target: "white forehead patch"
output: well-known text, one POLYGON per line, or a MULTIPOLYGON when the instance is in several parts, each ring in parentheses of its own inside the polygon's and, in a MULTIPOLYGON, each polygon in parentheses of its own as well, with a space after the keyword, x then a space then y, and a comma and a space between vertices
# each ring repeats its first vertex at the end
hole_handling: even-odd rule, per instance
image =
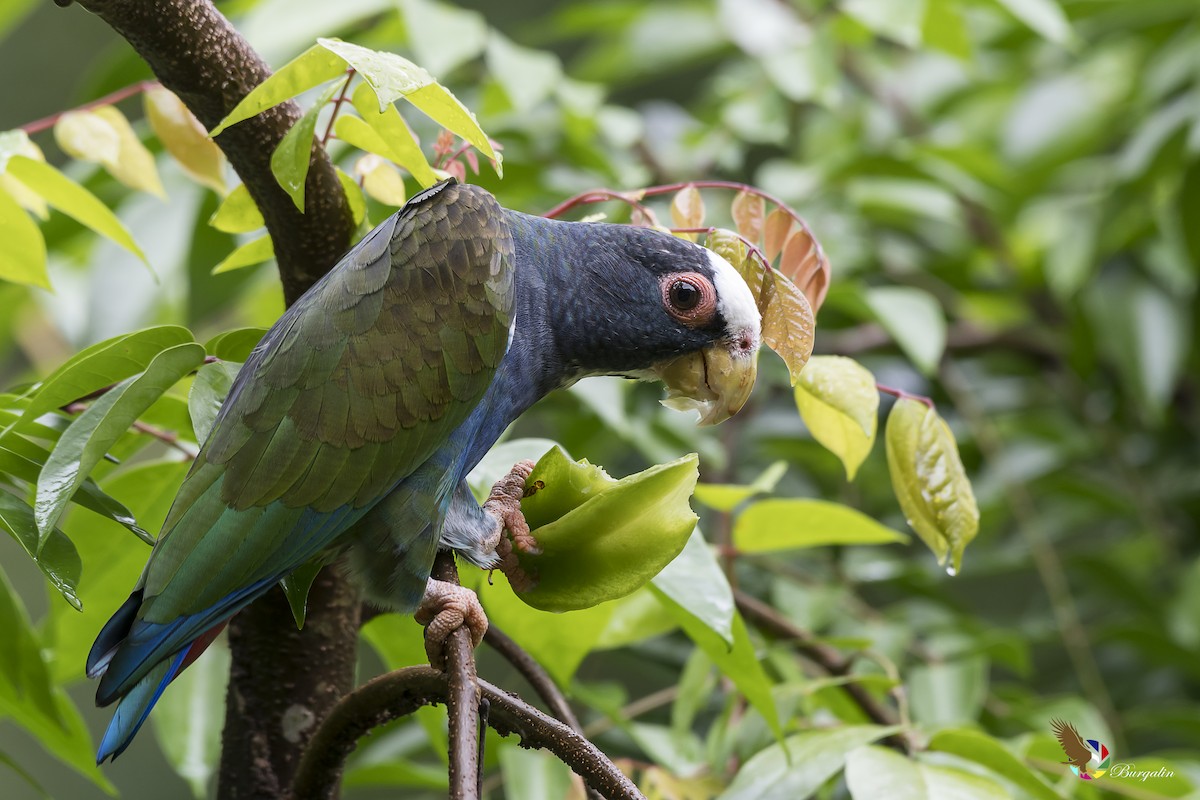
POLYGON ((727 260, 710 250, 706 250, 714 273, 714 282, 717 293, 717 308, 726 322, 728 333, 733 334, 749 331, 753 332, 755 347, 759 343, 761 328, 761 317, 755 301, 745 281, 737 271, 727 260))

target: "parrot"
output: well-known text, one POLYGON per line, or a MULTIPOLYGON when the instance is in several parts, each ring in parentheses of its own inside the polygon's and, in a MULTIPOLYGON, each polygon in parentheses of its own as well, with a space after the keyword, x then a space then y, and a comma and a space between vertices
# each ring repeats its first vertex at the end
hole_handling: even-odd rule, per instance
POLYGON ((746 282, 727 260, 693 242, 654 229, 609 223, 557 221, 506 209, 486 190, 450 178, 417 194, 358 243, 268 330, 241 368, 169 511, 146 565, 132 593, 102 628, 87 658, 86 673, 97 682, 96 705, 118 704, 97 752, 98 764, 125 751, 168 684, 209 646, 232 616, 307 562, 338 560, 373 603, 412 613, 424 624, 431 660, 448 634, 464 624, 477 646, 488 623, 473 591, 429 576, 438 549, 448 549, 481 568, 514 567, 514 549, 538 552, 518 506, 532 462, 518 463, 480 505, 464 479, 517 417, 544 396, 588 376, 613 375, 665 383, 668 405, 701 411, 701 424, 716 424, 741 410, 755 381, 762 316, 746 282))

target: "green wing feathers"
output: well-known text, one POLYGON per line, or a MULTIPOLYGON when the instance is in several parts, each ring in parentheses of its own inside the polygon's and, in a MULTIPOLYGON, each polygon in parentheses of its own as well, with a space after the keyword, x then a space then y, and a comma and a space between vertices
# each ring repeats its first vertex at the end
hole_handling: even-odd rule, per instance
MULTIPOLYGON (((285 546, 305 512, 330 516, 315 534, 326 544, 351 522, 345 510, 368 508, 428 458, 470 414, 484 394, 506 350, 513 303, 513 242, 502 210, 490 194, 474 187, 446 183, 417 197, 377 229, 285 314, 247 361, 171 511, 146 574, 146 598, 162 593, 176 574, 208 575, 202 599, 220 596, 267 577, 291 556, 285 546)), ((202 598, 171 591, 172 602, 156 604, 154 617, 194 612, 202 598)))

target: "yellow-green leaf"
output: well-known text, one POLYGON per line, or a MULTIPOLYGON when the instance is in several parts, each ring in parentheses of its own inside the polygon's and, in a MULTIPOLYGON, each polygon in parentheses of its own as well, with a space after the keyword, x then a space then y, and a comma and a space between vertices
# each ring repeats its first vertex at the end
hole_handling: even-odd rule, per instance
POLYGON ((15 199, 0 186, 0 241, 3 245, 0 249, 0 280, 36 286, 47 289, 51 288, 48 275, 45 242, 37 225, 15 199))
POLYGON ((749 241, 757 244, 763 235, 765 220, 765 201, 761 196, 745 191, 741 191, 736 195, 731 207, 731 214, 739 233, 749 241))
POLYGON ((366 215, 366 200, 361 186, 349 175, 339 168, 335 167, 339 181, 346 195, 353 220, 356 226, 362 223, 366 215))
POLYGON ((390 104, 421 88, 436 82, 429 72, 405 58, 393 53, 379 51, 331 38, 318 38, 318 45, 338 57, 355 70, 376 92, 381 113, 390 104))
POLYGON ((265 222, 263 217, 245 185, 239 184, 231 190, 210 218, 208 224, 220 231, 233 234, 250 232, 264 227, 265 222))
POLYGON ((214 138, 227 128, 301 94, 340 75, 345 75, 346 67, 344 60, 319 44, 311 47, 274 73, 245 96, 225 118, 209 133, 214 138))
POLYGON ((617 481, 587 462, 574 463, 557 446, 539 461, 526 485, 543 487, 522 502, 522 509, 542 552, 538 555, 520 554, 520 563, 537 581, 532 589, 517 593, 525 603, 543 610, 558 611, 586 608, 630 594, 651 579, 682 550, 697 520, 688 503, 698 475, 695 453, 617 481))
POLYGON ((24 131, 17 129, 0 133, 0 190, 7 192, 16 202, 42 220, 48 219, 49 213, 47 203, 41 197, 12 176, 5 173, 8 160, 12 155, 21 155, 37 161, 45 161, 44 154, 38 146, 32 142, 24 131))
POLYGON ((733 534, 734 546, 738 551, 752 553, 837 545, 887 544, 907 541, 907 536, 882 525, 870 517, 850 507, 827 501, 807 499, 771 499, 754 503, 736 518, 733 534))
POLYGON ((787 466, 785 461, 776 461, 760 474, 752 483, 745 485, 700 483, 696 485, 695 496, 698 501, 709 507, 719 511, 730 511, 749 498, 759 494, 768 494, 773 491, 778 482, 786 472, 787 466))
POLYGON ((888 463, 894 491, 910 525, 933 551, 940 564, 945 564, 949 556, 951 564, 948 570, 953 574, 960 570, 963 550, 978 532, 979 513, 975 498, 960 457, 955 439, 948 426, 933 409, 916 400, 902 397, 894 406, 888 418, 885 435, 888 463))
POLYGON ((116 133, 118 138, 118 151, 115 160, 101 162, 114 178, 132 189, 144 191, 165 199, 166 195, 157 171, 154 157, 144 145, 124 115, 115 106, 103 106, 91 112, 106 121, 116 133))
POLYGON ((355 163, 355 173, 362 181, 362 188, 367 195, 382 203, 398 207, 404 204, 407 196, 402 176, 394 166, 382 157, 369 152, 355 163))
POLYGON ((219 274, 261 263, 268 260, 274 256, 273 243, 269 235, 265 235, 238 247, 233 251, 214 268, 211 274, 219 274))
POLYGON ((125 227, 109 208, 90 192, 47 163, 24 156, 15 155, 8 160, 7 169, 8 173, 44 199, 49 205, 131 252, 149 266, 143 253, 125 227))
MULTIPOLYGON (((679 228, 697 228, 702 226, 705 215, 705 206, 699 190, 689 185, 682 189, 673 196, 670 207, 670 211, 674 227, 679 228)), ((690 240, 695 240, 696 235, 689 233, 679 234, 690 240)))
MULTIPOLYGON (((394 105, 388 104, 380 111, 380 102, 374 89, 368 83, 361 83, 356 89, 352 97, 352 104, 361 117, 358 122, 365 123, 369 131, 359 131, 360 126, 349 123, 363 143, 352 142, 357 147, 387 158, 405 169, 416 178, 423 188, 427 188, 440 180, 430 165, 416 138, 394 105)), ((353 121, 354 117, 339 117, 339 123, 345 118, 353 121)), ((346 138, 339 132, 339 138, 346 138)))
POLYGON ((858 469, 871 450, 876 436, 879 399, 874 376, 853 359, 839 356, 813 356, 805 367, 795 388, 795 400, 801 416, 814 438, 841 459, 848 479, 853 480, 858 469))
POLYGON ((121 149, 120 136, 109 120, 89 110, 65 112, 56 122, 53 129, 55 141, 65 154, 75 159, 94 163, 107 164, 116 162, 121 149))
POLYGON ((208 135, 204 127, 176 95, 163 87, 154 87, 144 91, 143 98, 146 117, 152 129, 164 147, 179 163, 187 174, 200 184, 207 186, 222 195, 226 193, 225 174, 225 158, 220 149, 208 135))
POLYGON ((448 130, 470 143, 493 162, 498 176, 503 177, 501 154, 494 150, 490 141, 479 125, 475 117, 449 90, 437 83, 433 83, 405 96, 405 99, 448 130))
POLYGON ((900 286, 870 287, 864 295, 866 302, 880 323, 919 369, 927 375, 935 374, 945 348, 946 336, 946 323, 942 309, 933 295, 921 289, 900 286))

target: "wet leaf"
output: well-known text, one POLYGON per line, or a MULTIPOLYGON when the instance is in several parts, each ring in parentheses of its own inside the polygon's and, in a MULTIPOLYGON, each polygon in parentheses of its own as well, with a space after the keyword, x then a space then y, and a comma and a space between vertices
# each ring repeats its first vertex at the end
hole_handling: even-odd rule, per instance
POLYGON ((795 400, 801 416, 813 437, 842 460, 848 480, 853 480, 859 467, 870 452, 876 438, 879 395, 873 375, 853 359, 839 356, 814 356, 809 360, 795 388, 795 400))
POLYGON ((55 447, 39 478, 35 506, 35 515, 43 545, 75 491, 112 445, 156 399, 185 375, 203 362, 204 350, 198 343, 187 343, 165 350, 153 359, 141 375, 126 379, 97 399, 71 423, 55 447))
POLYGON ((305 209, 305 185, 313 150, 317 120, 320 113, 340 88, 340 84, 334 83, 317 97, 314 103, 288 131, 273 151, 270 162, 272 173, 281 187, 287 192, 298 209, 303 213, 305 209))
POLYGON ((0 251, 0 280, 50 289, 45 243, 38 226, 15 199, 4 188, 0 186, 0 239, 4 244, 0 251))
POLYGON ((0 490, 0 528, 9 533, 21 546, 47 578, 69 604, 78 610, 83 608, 75 590, 82 569, 79 555, 71 540, 56 527, 49 534, 39 552, 39 536, 32 509, 26 503, 9 493, 0 490))
POLYGON ((224 177, 226 160, 220 149, 209 136, 205 128, 175 94, 162 87, 151 87, 144 92, 143 99, 146 117, 152 129, 166 150, 170 153, 193 180, 212 189, 223 196, 227 190, 224 177))
POLYGON ((731 213, 739 234, 753 243, 758 243, 763 235, 765 224, 765 201, 761 196, 744 191, 740 191, 736 196, 732 204, 731 213))
POLYGON ((764 287, 767 300, 762 319, 762 341, 783 359, 788 368, 792 385, 796 384, 812 352, 814 344, 815 320, 812 308, 804 294, 789 281, 774 271, 765 276, 764 287))
POLYGON ((224 259, 213 268, 211 274, 215 275, 258 264, 268 260, 274 257, 274 251, 273 242, 269 234, 267 234, 237 247, 224 259))
POLYGON ((952 432, 936 412, 919 401, 908 398, 897 400, 888 418, 885 435, 889 470, 895 494, 910 525, 933 551, 940 565, 950 559, 950 569, 955 573, 960 570, 963 551, 978 532, 979 511, 952 432))
POLYGON ((734 547, 741 552, 756 553, 836 545, 888 544, 908 541, 905 535, 882 525, 863 513, 841 504, 820 500, 789 498, 763 500, 753 504, 736 517, 733 534, 734 547))
POLYGON ((526 486, 544 485, 522 503, 522 509, 543 553, 539 555, 519 555, 522 566, 537 578, 537 586, 519 594, 522 600, 538 609, 557 611, 585 608, 632 593, 660 572, 682 550, 698 519, 688 505, 698 474, 695 453, 615 482, 593 464, 571 462, 559 447, 540 459, 526 486))
POLYGON ((238 184, 228 194, 210 218, 208 224, 218 230, 231 234, 246 233, 257 230, 265 226, 265 221, 244 183, 238 184))
POLYGON ((368 83, 362 83, 356 89, 352 97, 352 104, 362 117, 340 116, 335 124, 339 137, 364 150, 387 158, 408 171, 425 189, 434 184, 440 179, 430 165, 416 138, 393 104, 389 104, 380 112, 380 103, 374 90, 368 83), (348 120, 343 127, 342 120, 348 120))
MULTIPOLYGON (((702 228, 705 215, 705 209, 702 197, 698 189, 693 186, 687 186, 675 194, 670 205, 671 216, 674 228, 702 228)), ((692 241, 696 240, 696 234, 682 234, 682 236, 692 241)))

